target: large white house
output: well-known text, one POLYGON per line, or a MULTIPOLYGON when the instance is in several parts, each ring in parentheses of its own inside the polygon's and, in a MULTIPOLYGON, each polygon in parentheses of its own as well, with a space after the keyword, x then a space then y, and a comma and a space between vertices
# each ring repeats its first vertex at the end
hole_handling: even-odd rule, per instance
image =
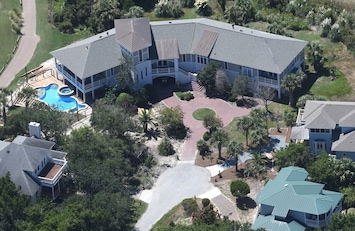
POLYGON ((304 48, 308 42, 296 39, 255 30, 209 19, 201 18, 196 19, 149 22, 149 18, 115 19, 115 28, 51 52, 55 60, 57 70, 64 76, 64 82, 75 89, 75 93, 85 101, 90 98, 94 99, 96 91, 108 85, 117 85, 116 78, 118 74, 120 62, 123 56, 129 57, 134 61, 135 67, 132 71, 132 77, 137 89, 147 84, 152 84, 154 79, 161 77, 173 77, 175 82, 186 83, 191 81, 191 73, 197 73, 207 64, 212 61, 217 61, 232 82, 238 75, 245 75, 249 77, 249 87, 254 93, 260 85, 275 88, 280 98, 282 90, 280 86, 282 78, 288 74, 302 68, 304 61, 304 48))

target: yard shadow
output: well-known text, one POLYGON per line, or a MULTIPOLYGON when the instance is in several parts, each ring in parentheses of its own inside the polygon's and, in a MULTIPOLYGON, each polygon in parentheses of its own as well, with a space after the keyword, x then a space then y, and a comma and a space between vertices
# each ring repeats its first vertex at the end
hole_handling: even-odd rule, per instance
POLYGON ((257 205, 256 203, 252 198, 248 197, 244 197, 242 198, 238 198, 237 201, 237 207, 241 210, 246 210, 255 208, 257 205))

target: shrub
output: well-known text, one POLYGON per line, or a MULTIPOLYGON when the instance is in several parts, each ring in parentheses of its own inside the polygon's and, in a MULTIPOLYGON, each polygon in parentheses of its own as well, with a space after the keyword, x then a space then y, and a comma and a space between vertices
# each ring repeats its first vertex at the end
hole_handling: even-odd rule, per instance
POLYGON ((210 203, 210 200, 207 198, 203 198, 202 201, 203 207, 207 207, 210 203))
POLYGON ((159 155, 167 156, 172 155, 176 152, 175 151, 170 141, 166 138, 164 138, 158 146, 158 149, 159 155))
POLYGON ((232 181, 230 185, 230 190, 233 196, 240 198, 245 197, 249 192, 250 194, 250 188, 248 184, 246 182, 238 180, 234 180, 236 181, 232 181))
POLYGON ((198 210, 198 206, 196 200, 192 198, 187 198, 182 201, 182 205, 185 211, 188 215, 191 215, 192 213, 197 211, 198 210))
POLYGON ((205 132, 203 135, 203 140, 206 141, 207 141, 211 138, 211 134, 209 132, 205 132))
POLYGON ((293 19, 293 20, 289 22, 287 28, 291 30, 298 31, 303 30, 307 30, 309 29, 308 25, 305 21, 298 19, 293 19))
POLYGON ((212 15, 213 12, 211 7, 208 1, 209 0, 196 0, 196 3, 195 1, 194 5, 196 8, 196 13, 199 15, 204 16, 208 16, 212 15))
POLYGON ((210 150, 209 145, 203 140, 199 140, 197 143, 197 148, 201 156, 202 155, 206 155, 210 150))
POLYGON ((184 13, 184 12, 181 7, 178 3, 174 1, 164 0, 159 0, 159 1, 155 6, 154 12, 157 17, 171 17, 176 18, 181 17, 184 13))
POLYGON ((137 113, 137 107, 135 104, 135 102, 134 97, 127 93, 120 93, 116 100, 117 105, 119 105, 123 110, 126 114, 133 115, 137 113))
POLYGON ((175 94, 182 100, 190 101, 190 100, 194 98, 194 95, 190 92, 176 92, 175 94))

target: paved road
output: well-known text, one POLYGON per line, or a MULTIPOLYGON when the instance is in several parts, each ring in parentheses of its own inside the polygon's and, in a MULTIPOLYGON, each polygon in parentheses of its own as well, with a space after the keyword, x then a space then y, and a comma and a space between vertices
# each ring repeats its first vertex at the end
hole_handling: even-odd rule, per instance
POLYGON ((141 231, 147 231, 166 213, 174 206, 182 201, 183 199, 198 196, 213 189, 214 185, 210 181, 210 175, 207 169, 195 165, 191 162, 186 163, 180 162, 175 167, 167 170, 160 176, 152 190, 153 196, 148 208, 136 225, 136 228, 141 231))
POLYGON ((8 86, 15 77, 15 75, 27 65, 31 59, 36 48, 37 44, 39 40, 39 36, 36 35, 36 11, 35 0, 23 0, 23 11, 24 25, 22 29, 23 36, 20 40, 18 49, 13 58, 5 70, 0 77, 0 88, 4 88, 8 86))

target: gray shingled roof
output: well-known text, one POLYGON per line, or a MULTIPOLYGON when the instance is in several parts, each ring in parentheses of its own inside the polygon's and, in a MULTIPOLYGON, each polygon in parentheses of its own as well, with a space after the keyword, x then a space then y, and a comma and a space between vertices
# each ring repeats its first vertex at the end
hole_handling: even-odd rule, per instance
POLYGON ((52 149, 55 144, 54 142, 40 139, 30 137, 18 136, 11 142, 17 144, 21 144, 30 146, 35 147, 47 149, 52 149))
POLYGON ((310 101, 310 100, 306 102, 304 113, 304 118, 306 122, 305 124, 306 128, 329 129, 334 129, 338 123, 342 127, 355 127, 355 102, 348 102, 326 101, 310 101))
POLYGON ((150 29, 149 20, 148 18, 133 18, 131 19, 125 19, 115 20, 115 24, 116 38, 120 45, 124 47, 132 53, 152 45, 151 33, 150 29))
POLYGON ((347 152, 355 152, 355 131, 353 131, 343 135, 345 134, 341 134, 338 140, 333 142, 332 145, 331 149, 332 151, 347 152))
POLYGON ((158 57, 159 60, 163 60, 174 59, 179 58, 179 51, 178 44, 176 39, 167 39, 165 40, 155 40, 155 44, 158 57))
POLYGON ((330 209, 334 209, 342 197, 342 193, 332 192, 332 196, 329 196, 323 192, 324 185, 312 182, 306 181, 305 180, 308 174, 303 168, 296 167, 290 166, 292 167, 283 168, 274 180, 269 180, 262 191, 258 194, 256 199, 259 203, 273 207, 272 215, 280 217, 286 218, 290 210, 313 214, 317 215, 327 213, 330 209))
POLYGON ((293 60, 303 49, 308 42, 300 40, 250 29, 238 26, 233 29, 231 24, 203 18, 198 19, 177 20, 169 21, 151 22, 152 31, 155 39, 162 39, 177 38, 179 45, 180 54, 192 54, 198 45, 201 37, 206 30, 212 31, 219 34, 211 52, 209 57, 213 59, 262 70, 281 74, 293 60))
POLYGON ((21 186, 21 190, 24 194, 32 196, 37 192, 39 187, 40 187, 38 182, 30 176, 30 173, 34 171, 40 164, 43 159, 47 156, 54 158, 63 159, 67 153, 50 150, 45 148, 41 148, 33 146, 29 146, 24 144, 20 144, 17 142, 27 140, 20 136, 15 143, 0 141, 0 176, 4 176, 10 171, 11 179, 17 186, 21 186))
POLYGON ((80 78, 82 79, 84 78, 101 72, 117 66, 120 64, 119 59, 122 58, 122 54, 118 46, 115 36, 115 28, 110 30, 102 33, 80 41, 76 42, 72 44, 51 52, 51 55, 60 61, 80 78))
MULTIPOLYGON (((115 29, 110 30, 54 51, 50 53, 66 66, 80 78, 84 78, 90 76, 119 65, 119 59, 122 55, 119 49, 118 43, 130 51, 133 52, 152 45, 152 40, 171 40, 173 39, 177 41, 179 54, 195 54, 197 52, 202 55, 208 54, 210 59, 218 60, 274 73, 282 73, 298 54, 303 50, 307 43, 306 41, 268 33, 237 26, 233 29, 231 24, 203 18, 195 19, 151 22, 149 27, 149 19, 145 18, 137 19, 123 19, 115 20, 115 29), (203 38, 207 34, 209 38, 203 38), (116 37, 112 35, 116 33, 116 37)), ((174 51, 168 52, 164 51, 164 54, 177 53, 174 51)), ((153 53, 152 58, 156 57, 153 53)))

